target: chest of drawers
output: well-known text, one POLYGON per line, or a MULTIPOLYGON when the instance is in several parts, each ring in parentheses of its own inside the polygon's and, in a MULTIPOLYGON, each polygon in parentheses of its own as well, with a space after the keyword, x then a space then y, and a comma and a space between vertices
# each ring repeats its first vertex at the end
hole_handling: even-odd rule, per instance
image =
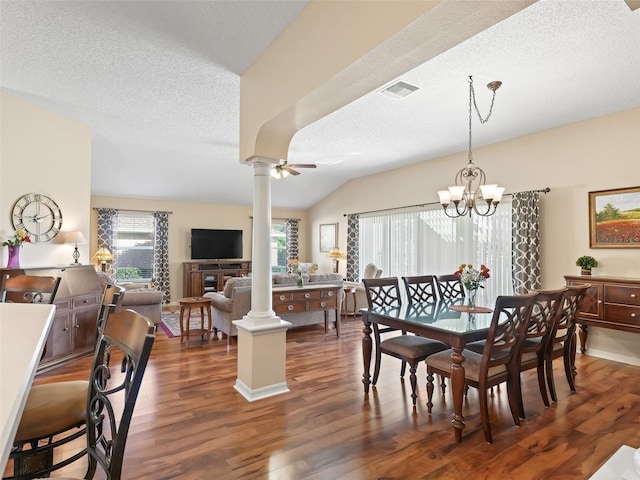
POLYGON ((579 313, 577 320, 580 324, 581 352, 585 353, 589 325, 616 330, 640 333, 640 279, 617 277, 573 276, 565 276, 566 285, 574 285, 587 283, 591 284, 579 313))

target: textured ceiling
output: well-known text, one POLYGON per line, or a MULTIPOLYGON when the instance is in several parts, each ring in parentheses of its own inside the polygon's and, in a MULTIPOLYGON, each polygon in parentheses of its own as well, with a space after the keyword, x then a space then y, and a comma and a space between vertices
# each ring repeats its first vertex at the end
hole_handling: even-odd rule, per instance
MULTIPOLYGON (((304 8, 307 1, 108 1, 0 1, 1 89, 93 128, 92 194, 248 205, 252 202, 252 169, 239 163, 239 76, 304 8)), ((273 206, 307 208, 350 179, 467 149, 467 76, 473 74, 482 111, 489 96, 483 85, 494 79, 503 80, 489 128, 474 129, 474 147, 640 106, 640 10, 632 11, 623 0, 542 0, 398 78, 420 87, 419 91, 401 101, 373 92, 296 133, 292 141, 288 160, 292 163, 317 163, 319 168, 273 183, 273 206)))

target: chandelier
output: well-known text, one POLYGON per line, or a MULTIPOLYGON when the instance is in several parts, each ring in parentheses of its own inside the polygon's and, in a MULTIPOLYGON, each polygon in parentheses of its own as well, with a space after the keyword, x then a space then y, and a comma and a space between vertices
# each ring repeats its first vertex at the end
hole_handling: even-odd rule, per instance
POLYGON ((452 218, 460 217, 467 214, 471 215, 472 211, 481 216, 489 216, 495 213, 497 206, 501 200, 504 189, 496 184, 486 184, 486 177, 484 171, 473 163, 472 144, 472 106, 474 107, 479 119, 482 124, 486 123, 492 114, 496 92, 503 82, 497 81, 490 82, 487 87, 493 94, 489 111, 486 118, 482 118, 476 103, 472 76, 469 76, 469 129, 468 164, 456 174, 454 186, 450 186, 447 190, 438 191, 439 199, 446 215, 452 218))

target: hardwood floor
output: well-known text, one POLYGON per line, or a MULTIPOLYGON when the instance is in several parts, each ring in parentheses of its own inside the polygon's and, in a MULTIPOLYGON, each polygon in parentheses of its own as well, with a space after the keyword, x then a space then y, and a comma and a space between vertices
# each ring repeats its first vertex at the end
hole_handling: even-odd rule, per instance
MULTIPOLYGON (((390 357, 383 358, 380 379, 367 398, 363 395, 361 346, 362 324, 359 319, 344 320, 340 339, 319 325, 291 330, 287 338, 287 380, 291 393, 249 403, 233 389, 236 378, 236 346, 227 347, 224 339, 201 345, 194 339, 189 349, 159 331, 142 387, 127 444, 123 473, 125 479, 445 479, 587 479, 622 443, 640 448, 640 368, 578 354, 577 394, 570 394, 560 360, 555 369, 559 402, 546 409, 543 405, 533 370, 522 375, 526 419, 519 428, 512 423, 504 385, 490 400, 494 444, 485 443, 478 413, 477 391, 470 389, 464 407, 466 426, 462 443, 455 443, 450 418, 452 403, 449 396, 434 396, 433 416, 426 413, 425 365, 419 368, 419 397, 416 411, 412 410, 408 374, 404 382, 399 378, 400 361, 390 357)), ((90 358, 38 377, 35 383, 87 378, 90 358)), ((81 478, 85 469, 79 464, 67 468, 63 473, 81 478)))

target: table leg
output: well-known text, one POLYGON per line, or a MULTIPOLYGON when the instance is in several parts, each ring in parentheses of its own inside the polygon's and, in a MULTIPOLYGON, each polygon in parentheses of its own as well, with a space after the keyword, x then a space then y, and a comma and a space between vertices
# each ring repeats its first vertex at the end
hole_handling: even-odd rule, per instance
POLYGON ((201 340, 205 339, 204 338, 205 333, 204 322, 205 318, 204 317, 204 309, 201 305, 200 307, 201 329, 201 340))
POLYGON ((208 322, 207 325, 207 330, 208 342, 210 345, 211 341, 212 319, 211 309, 211 305, 209 303, 206 307, 207 313, 208 322))
POLYGON ((464 358, 461 348, 452 347, 451 360, 452 360, 451 369, 451 380, 454 409, 451 423, 454 425, 455 441, 460 442, 462 438, 462 432, 465 426, 462 411, 463 399, 465 383, 465 372, 463 364, 464 358))
POLYGON ((185 309, 185 307, 181 306, 180 309, 180 341, 182 344, 184 337, 184 329, 183 324, 184 318, 183 320, 185 309))
POLYGON ((372 334, 371 324, 368 318, 368 314, 363 313, 362 318, 364 326, 363 332, 364 334, 362 342, 362 346, 364 367, 364 371, 362 381, 364 385, 364 393, 368 395, 370 383, 371 385, 370 369, 372 350, 372 345, 371 332, 372 334))
POLYGON ((336 325, 336 331, 337 337, 340 337, 341 321, 341 316, 337 307, 336 307, 335 311, 336 325))

